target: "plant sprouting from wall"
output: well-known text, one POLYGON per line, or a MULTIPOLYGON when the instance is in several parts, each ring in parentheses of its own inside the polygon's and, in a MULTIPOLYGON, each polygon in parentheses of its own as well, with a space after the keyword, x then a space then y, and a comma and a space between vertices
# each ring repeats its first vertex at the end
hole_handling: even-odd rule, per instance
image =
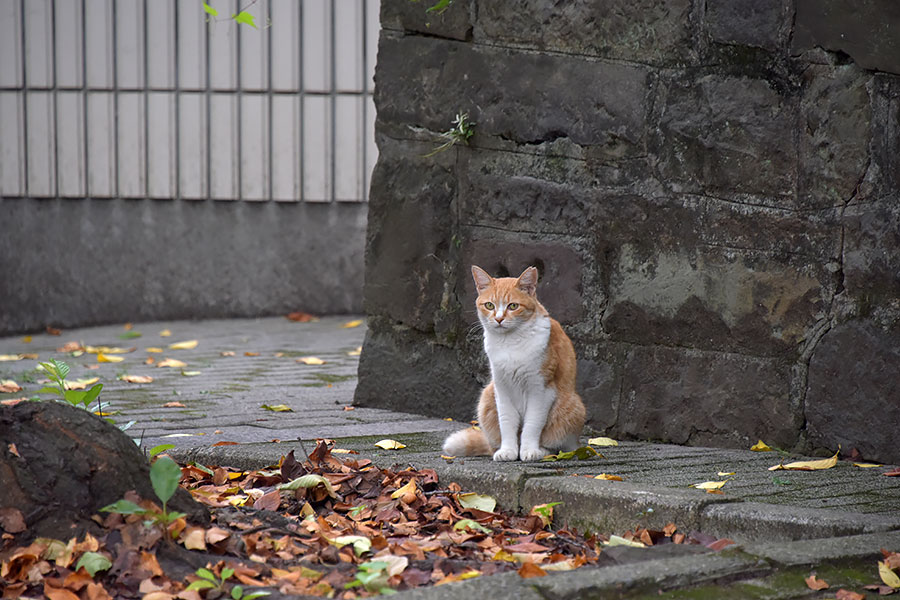
POLYGON ((468 145, 468 141, 474 133, 475 123, 469 120, 469 116, 467 112, 458 112, 452 122, 453 126, 451 129, 440 134, 440 138, 441 144, 431 152, 425 155, 426 158, 433 156, 457 144, 468 145))

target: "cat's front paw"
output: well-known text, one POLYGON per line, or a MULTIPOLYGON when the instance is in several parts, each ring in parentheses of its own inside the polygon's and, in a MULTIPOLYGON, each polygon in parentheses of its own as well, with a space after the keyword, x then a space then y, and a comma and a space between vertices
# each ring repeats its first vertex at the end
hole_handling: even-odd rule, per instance
POLYGON ((499 448, 493 455, 493 461, 515 461, 518 457, 518 451, 514 448, 499 448))
POLYGON ((549 451, 540 447, 535 448, 522 448, 520 452, 520 457, 522 461, 536 461, 551 453, 549 451))

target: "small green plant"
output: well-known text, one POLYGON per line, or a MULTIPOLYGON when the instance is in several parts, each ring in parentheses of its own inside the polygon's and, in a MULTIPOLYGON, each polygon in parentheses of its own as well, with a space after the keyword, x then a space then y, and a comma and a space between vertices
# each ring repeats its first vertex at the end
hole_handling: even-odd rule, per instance
POLYGON ((387 571, 389 567, 389 563, 384 561, 369 561, 359 565, 356 577, 345 585, 345 589, 349 589, 357 587, 364 587, 367 591, 382 594, 391 595, 397 592, 387 585, 389 575, 387 571))
MULTIPOLYGON (((208 569, 204 568, 197 569, 195 573, 200 579, 189 584, 186 590, 192 590, 211 589, 216 590, 223 595, 226 593, 225 584, 228 579, 234 574, 234 569, 226 567, 221 570, 221 577, 216 577, 216 575, 208 569)), ((234 600, 250 600, 271 594, 267 591, 256 591, 245 594, 242 585, 235 585, 231 588, 230 597, 234 600)))
POLYGON ((166 456, 161 456, 150 466, 150 477, 152 486, 156 495, 162 503, 162 510, 158 511, 151 509, 146 509, 124 498, 99 510, 103 512, 114 512, 125 515, 132 514, 142 515, 147 518, 146 523, 151 524, 155 523, 163 527, 167 527, 171 523, 184 516, 185 513, 174 511, 168 511, 167 504, 178 487, 181 476, 181 469, 174 460, 166 456))
POLYGON ((98 383, 86 390, 69 390, 65 380, 70 371, 69 365, 64 362, 52 358, 47 362, 41 362, 40 366, 50 378, 52 385, 46 386, 39 390, 38 393, 51 393, 56 395, 73 406, 80 406, 87 410, 98 396, 103 386, 98 383))
POLYGON ((467 112, 458 112, 453 122, 453 128, 440 134, 440 139, 444 141, 434 150, 424 156, 425 158, 433 156, 457 144, 468 145, 468 141, 474 133, 475 123, 469 120, 469 116, 467 112))

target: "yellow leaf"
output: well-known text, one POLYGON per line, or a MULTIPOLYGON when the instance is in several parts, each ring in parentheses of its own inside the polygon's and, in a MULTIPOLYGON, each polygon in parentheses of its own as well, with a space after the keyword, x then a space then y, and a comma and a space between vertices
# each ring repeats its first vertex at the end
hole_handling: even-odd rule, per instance
POLYGON ((611 535, 608 542, 605 543, 605 545, 610 546, 625 546, 637 548, 646 548, 646 545, 640 542, 636 541, 628 540, 620 536, 615 535, 611 535))
POLYGON ((416 492, 417 488, 415 478, 411 478, 409 482, 392 493, 390 498, 395 499, 399 498, 404 502, 408 504, 414 502, 417 497, 416 492))
POLYGON ((611 475, 603 473, 594 477, 596 479, 612 481, 623 481, 623 477, 616 475, 611 475))
POLYGON ((352 320, 342 325, 343 328, 354 328, 360 326, 363 322, 363 320, 352 320))
POLYGON ((196 348, 198 344, 198 340, 191 340, 170 344, 167 348, 174 350, 180 350, 191 349, 196 348))
POLYGON ((834 467, 837 463, 839 452, 830 458, 810 461, 798 461, 786 464, 781 464, 769 467, 769 471, 780 470, 822 470, 834 467))
POLYGON ((164 350, 162 348, 156 347, 149 347, 144 350, 148 353, 162 353, 164 350))
POLYGON ((201 527, 188 527, 182 534, 180 541, 188 550, 198 550, 205 551, 206 549, 205 530, 201 527))
POLYGON ((190 377, 197 376, 201 374, 201 371, 188 371, 182 370, 181 374, 186 377, 190 377))
POLYGON ((900 589, 900 577, 884 562, 879 561, 878 564, 879 575, 882 581, 888 586, 894 589, 900 589))
POLYGON ((97 354, 97 361, 101 363, 116 363, 124 361, 124 357, 112 355, 108 356, 101 352, 97 354))
POLYGON ((375 446, 387 450, 395 450, 405 448, 407 446, 395 440, 389 439, 385 439, 375 443, 375 446))
POLYGON ((690 486, 698 489, 709 490, 719 489, 723 487, 727 482, 727 481, 709 481, 697 484, 693 484, 690 486))
POLYGON ((352 543, 353 548, 357 555, 361 555, 371 549, 372 543, 370 539, 359 535, 344 535, 333 539, 325 538, 330 542, 339 548, 352 543))
POLYGON ((153 377, 144 375, 129 375, 125 374, 120 376, 119 379, 130 383, 153 383, 153 377))
POLYGON ((751 451, 763 452, 772 450, 772 448, 770 447, 761 440, 759 440, 756 444, 751 447, 751 451))
POLYGON ((161 361, 157 364, 157 367, 182 368, 187 366, 187 364, 181 361, 176 359, 166 358, 161 361))
POLYGON ((736 472, 721 472, 721 471, 716 474, 720 477, 727 477, 732 476, 736 474, 736 472))
POLYGON ((293 409, 288 406, 284 404, 273 405, 263 404, 261 408, 275 412, 293 412, 293 409))
POLYGON ((0 355, 0 362, 9 361, 18 361, 23 359, 24 358, 20 355, 19 355, 4 354, 0 355))
POLYGON ((866 463, 853 463, 853 467, 854 466, 861 468, 872 468, 884 466, 882 464, 866 463))
POLYGON ((94 377, 92 378, 80 378, 73 381, 67 381, 65 384, 66 389, 71 390, 83 390, 87 388, 87 386, 95 384, 99 381, 99 377, 94 377))
POLYGON ((496 505, 496 499, 490 496, 473 493, 462 493, 458 495, 457 499, 460 505, 464 508, 471 508, 487 512, 494 512, 496 505))
POLYGON ((23 343, 31 343, 32 341, 32 336, 28 335, 23 337, 22 340, 23 343))
POLYGON ((308 357, 303 357, 295 360, 296 362, 305 364, 310 365, 321 365, 326 363, 318 357, 310 356, 308 357))
POLYGON ((165 329, 159 332, 160 337, 170 337, 172 334, 170 330, 166 329, 165 329))
POLYGON ((347 355, 352 356, 359 356, 361 353, 362 347, 360 346, 355 349, 351 351, 347 352, 347 355))
POLYGON ((596 437, 588 440, 588 444, 603 447, 619 446, 617 441, 611 438, 605 437, 596 437))
POLYGON ((12 393, 17 392, 23 389, 22 387, 17 384, 14 380, 0 380, 0 393, 12 393))
POLYGON ((96 347, 92 346, 86 346, 84 349, 85 352, 93 354, 103 354, 107 355, 114 354, 121 354, 133 352, 136 348, 127 348, 103 346, 96 347))
POLYGON ((455 459, 457 457, 455 456, 450 456, 441 454, 440 457, 441 458, 447 461, 451 461, 455 459))

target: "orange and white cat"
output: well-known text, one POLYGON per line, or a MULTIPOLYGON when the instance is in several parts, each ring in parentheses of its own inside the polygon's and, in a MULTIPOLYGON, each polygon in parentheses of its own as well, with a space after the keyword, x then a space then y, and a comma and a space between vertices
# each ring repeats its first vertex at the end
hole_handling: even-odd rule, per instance
POLYGON ((478 417, 481 430, 468 429, 452 433, 444 442, 444 453, 454 456, 492 454, 495 461, 535 461, 554 451, 575 449, 585 421, 585 406, 575 390, 576 360, 572 343, 558 322, 552 318, 536 297, 538 270, 530 266, 517 278, 493 278, 481 268, 472 265, 472 272, 478 294, 476 305, 484 333, 484 348, 490 363, 492 380, 482 391, 478 407, 478 417))

